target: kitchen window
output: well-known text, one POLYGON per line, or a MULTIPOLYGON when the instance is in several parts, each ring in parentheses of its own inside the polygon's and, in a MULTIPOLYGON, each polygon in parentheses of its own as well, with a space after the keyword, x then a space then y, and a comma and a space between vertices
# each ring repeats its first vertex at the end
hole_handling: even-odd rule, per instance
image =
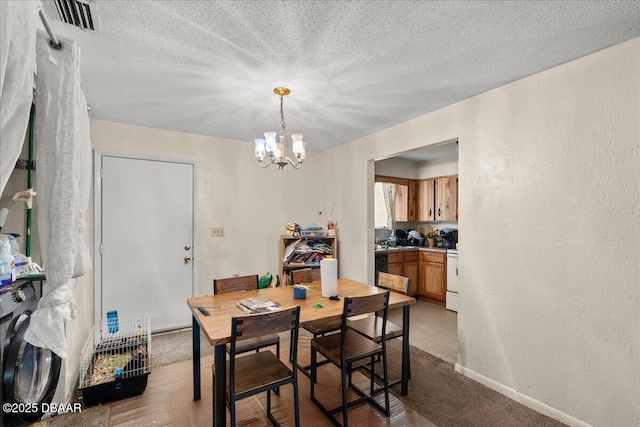
POLYGON ((375 182, 374 187, 374 227, 377 229, 393 229, 393 223, 395 204, 395 184, 383 182, 375 182))

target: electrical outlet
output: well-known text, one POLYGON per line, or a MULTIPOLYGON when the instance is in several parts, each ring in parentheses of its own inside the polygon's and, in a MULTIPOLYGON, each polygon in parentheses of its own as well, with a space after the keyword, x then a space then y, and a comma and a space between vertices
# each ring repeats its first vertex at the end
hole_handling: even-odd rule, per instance
POLYGON ((214 237, 219 237, 224 236, 224 227, 212 227, 211 230, 211 236, 214 237))

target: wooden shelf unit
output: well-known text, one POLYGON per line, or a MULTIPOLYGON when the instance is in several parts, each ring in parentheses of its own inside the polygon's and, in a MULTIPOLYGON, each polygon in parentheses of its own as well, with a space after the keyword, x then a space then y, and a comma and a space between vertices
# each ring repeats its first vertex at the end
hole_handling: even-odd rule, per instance
POLYGON ((284 274, 288 274, 292 270, 308 268, 320 268, 320 263, 316 262, 305 264, 293 263, 295 264, 285 264, 283 263, 286 247, 297 240, 316 241, 320 241, 330 246, 332 253, 326 257, 338 258, 338 237, 337 236, 321 236, 299 237, 281 236, 280 241, 280 255, 279 259, 280 267, 280 274, 281 282, 284 283, 284 274))

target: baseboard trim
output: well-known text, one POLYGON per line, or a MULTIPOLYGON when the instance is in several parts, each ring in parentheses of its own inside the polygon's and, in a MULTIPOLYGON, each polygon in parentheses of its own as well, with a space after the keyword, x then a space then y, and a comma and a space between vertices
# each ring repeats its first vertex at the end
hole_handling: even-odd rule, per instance
POLYGON ((573 427, 592 427, 591 425, 546 404, 531 397, 521 393, 516 390, 480 374, 457 363, 455 365, 455 371, 504 395, 536 411, 559 421, 573 427))

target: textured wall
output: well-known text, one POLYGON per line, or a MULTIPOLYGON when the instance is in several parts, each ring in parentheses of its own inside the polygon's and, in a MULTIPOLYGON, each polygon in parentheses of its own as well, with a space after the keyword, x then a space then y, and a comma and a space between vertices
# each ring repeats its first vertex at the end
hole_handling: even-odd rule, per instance
POLYGON ((322 198, 340 199, 338 219, 342 224, 342 276, 372 280, 373 262, 371 215, 371 159, 382 158, 414 148, 459 137, 460 231, 464 238, 461 254, 461 308, 459 314, 459 365, 503 387, 519 392, 530 405, 572 424, 631 426, 640 424, 640 134, 640 39, 635 39, 568 63, 325 152, 327 168, 335 178, 322 198))
POLYGON ((378 175, 402 178, 411 179, 418 179, 417 169, 418 171, 418 163, 405 160, 392 158, 390 159, 380 160, 375 163, 375 174, 378 175))
POLYGON ((421 163, 418 168, 418 178, 421 179, 458 174, 458 157, 449 157, 440 159, 432 160, 421 163))
POLYGON ((309 153, 300 171, 288 166, 282 171, 276 170, 274 166, 264 169, 260 168, 254 156, 253 144, 183 133, 97 120, 91 120, 92 145, 94 149, 136 154, 194 159, 199 161, 200 177, 199 202, 202 225, 200 248, 193 246, 201 260, 202 293, 212 292, 212 279, 220 277, 227 277, 236 272, 242 274, 263 274, 269 270, 275 277, 279 264, 279 236, 284 232, 286 220, 295 220, 304 226, 313 221, 324 226, 324 218, 317 215, 319 209, 321 170, 317 154, 309 153), (210 237, 210 227, 225 227, 225 237, 210 237))

